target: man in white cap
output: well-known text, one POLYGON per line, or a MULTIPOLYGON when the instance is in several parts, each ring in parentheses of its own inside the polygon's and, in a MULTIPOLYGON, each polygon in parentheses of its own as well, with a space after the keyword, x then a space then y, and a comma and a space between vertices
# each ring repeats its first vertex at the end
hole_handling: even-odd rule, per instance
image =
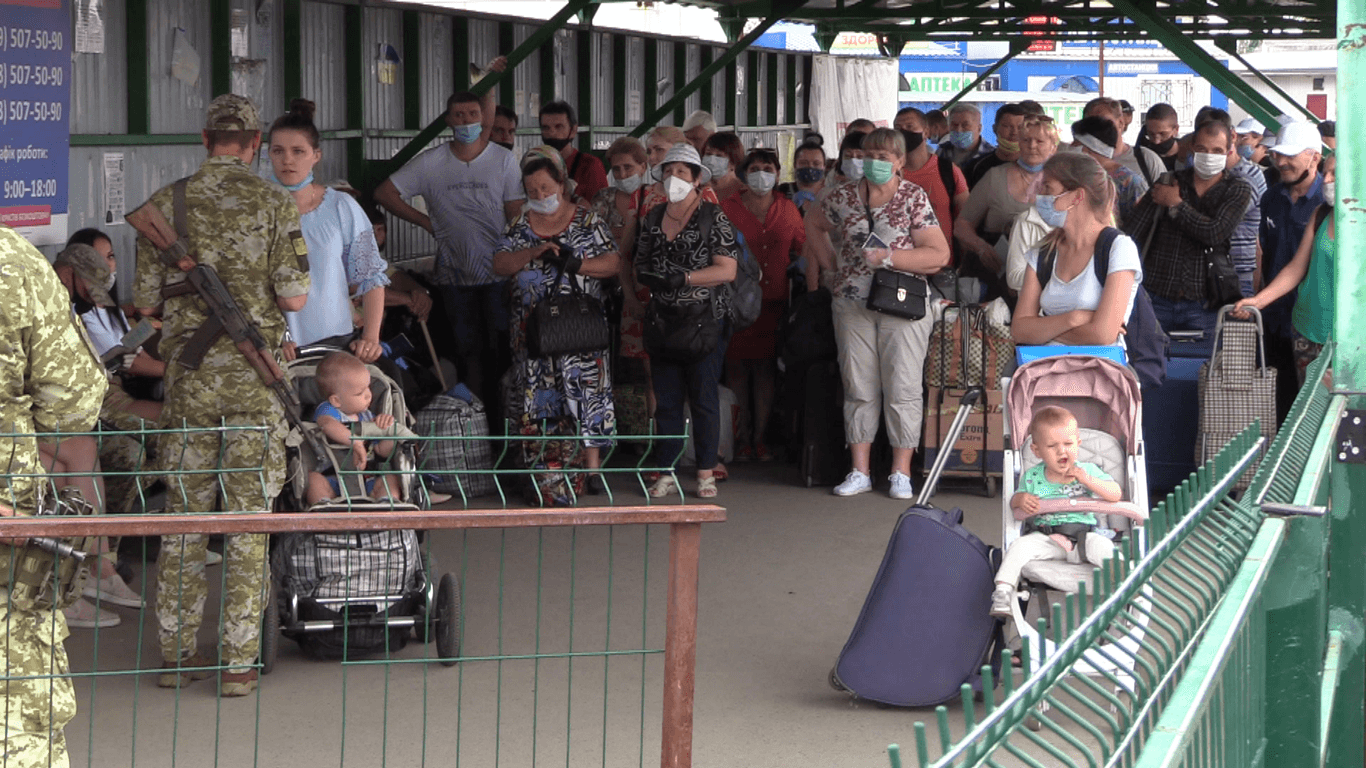
POLYGON ((1265 127, 1254 118, 1249 117, 1239 122, 1235 128, 1237 136, 1237 152, 1240 157, 1259 164, 1266 154, 1266 146, 1262 144, 1262 139, 1266 132, 1265 127))
POLYGON ((684 122, 682 128, 685 136, 690 144, 701 154, 708 138, 717 131, 717 124, 710 112, 698 110, 690 114, 684 122))
MULTIPOLYGON (((1324 201, 1322 178, 1319 172, 1323 146, 1317 127, 1308 122, 1290 122, 1283 127, 1270 151, 1274 163, 1280 174, 1280 182, 1271 186, 1262 199, 1262 220, 1260 230, 1260 255, 1258 269, 1264 285, 1269 284, 1292 259, 1316 210, 1324 201)), ((1261 311, 1266 331, 1267 363, 1290 373, 1288 380, 1283 374, 1278 380, 1278 410, 1280 419, 1287 414, 1298 388, 1294 370, 1291 313, 1297 292, 1293 290, 1261 311)))

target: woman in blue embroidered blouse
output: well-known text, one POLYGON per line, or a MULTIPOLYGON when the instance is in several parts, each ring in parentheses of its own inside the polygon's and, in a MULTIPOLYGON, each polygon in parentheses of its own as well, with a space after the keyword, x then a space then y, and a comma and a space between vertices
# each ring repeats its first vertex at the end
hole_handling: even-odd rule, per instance
POLYGON ((606 297, 601 281, 617 275, 620 260, 607 223, 585 205, 577 205, 570 199, 573 189, 560 154, 549 146, 539 146, 529 151, 520 162, 527 199, 526 208, 511 224, 493 256, 493 271, 501 276, 511 276, 512 401, 507 404, 509 413, 531 423, 568 416, 575 418, 586 441, 584 464, 593 470, 600 465, 600 449, 609 446, 615 431, 615 413, 606 352, 532 358, 527 343, 527 321, 536 305, 553 292, 569 292, 568 280, 577 280, 585 293, 601 300, 606 297))
POLYGON ((294 359, 297 346, 331 342, 335 346, 344 346, 364 362, 373 363, 381 354, 379 334, 383 318, 387 263, 380 255, 370 219, 352 196, 314 182, 313 169, 321 159, 319 132, 313 122, 314 104, 310 100, 294 99, 287 114, 276 120, 270 131, 270 156, 275 179, 293 194, 300 211, 302 232, 307 246, 311 285, 304 310, 284 313, 293 342, 284 344, 285 359, 294 359), (360 296, 363 319, 360 337, 353 340, 354 329, 351 295, 360 296))

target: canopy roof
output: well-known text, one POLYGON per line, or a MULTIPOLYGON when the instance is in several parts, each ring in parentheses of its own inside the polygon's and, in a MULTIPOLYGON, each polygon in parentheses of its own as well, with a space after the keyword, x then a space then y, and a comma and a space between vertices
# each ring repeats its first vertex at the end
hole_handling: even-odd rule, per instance
POLYGON ((910 40, 1020 40, 1022 36, 1056 40, 1118 40, 1146 37, 1148 33, 1130 21, 1130 10, 1161 16, 1188 38, 1213 39, 1336 38, 1336 0, 1172 0, 1157 2, 1146 0, 834 0, 686 0, 722 9, 723 21, 774 17, 818 25, 818 37, 846 31, 871 32, 889 36, 891 42, 910 40))

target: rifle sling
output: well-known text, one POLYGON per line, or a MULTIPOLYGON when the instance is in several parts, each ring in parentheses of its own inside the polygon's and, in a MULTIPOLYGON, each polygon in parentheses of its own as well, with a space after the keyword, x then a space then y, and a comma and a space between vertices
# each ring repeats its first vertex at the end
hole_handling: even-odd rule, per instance
MULTIPOLYGON (((161 252, 162 258, 170 266, 179 270, 181 261, 186 258, 196 267, 202 266, 189 254, 186 191, 188 178, 181 178, 172 187, 173 225, 179 237, 172 247, 161 252)), ((177 357, 177 363, 190 370, 197 370, 204 357, 220 335, 226 332, 224 322, 213 313, 205 301, 207 319, 189 338, 177 357)), ((274 379, 259 367, 247 351, 238 346, 245 359, 267 388, 271 389, 284 408, 287 420, 296 425, 300 416, 297 396, 285 379, 274 379)), ((166 286, 162 290, 163 299, 193 293, 199 294, 199 288, 187 278, 184 282, 166 286)), ((248 325, 255 328, 248 318, 248 325)), ((204 269, 213 269, 204 265, 204 269)))

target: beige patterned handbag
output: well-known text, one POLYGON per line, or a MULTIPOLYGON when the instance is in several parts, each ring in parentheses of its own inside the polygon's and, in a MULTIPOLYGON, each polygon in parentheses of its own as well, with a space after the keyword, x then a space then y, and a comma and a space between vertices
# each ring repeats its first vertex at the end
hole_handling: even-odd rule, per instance
MULTIPOLYGON (((1255 420, 1259 420, 1261 433, 1269 443, 1277 428, 1276 397, 1276 370, 1266 364, 1263 326, 1260 312, 1249 307, 1253 319, 1243 320, 1228 317, 1231 305, 1220 310, 1211 360, 1201 367, 1198 382, 1200 409, 1196 459, 1198 465, 1212 457, 1230 440, 1255 420)), ((1256 467, 1255 462, 1239 479, 1236 488, 1241 489, 1248 487, 1256 467)))

